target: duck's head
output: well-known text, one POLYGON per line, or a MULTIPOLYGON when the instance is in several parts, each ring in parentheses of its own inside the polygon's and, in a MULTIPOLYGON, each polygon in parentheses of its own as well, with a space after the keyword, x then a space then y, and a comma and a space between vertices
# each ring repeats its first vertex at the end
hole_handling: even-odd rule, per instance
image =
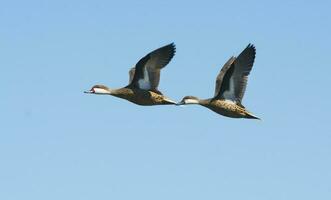
POLYGON ((198 98, 194 96, 186 96, 182 99, 183 100, 179 102, 175 105, 179 105, 194 104, 199 104, 199 98, 198 98))
POLYGON ((93 94, 100 94, 104 95, 107 94, 111 94, 111 90, 106 86, 102 85, 97 85, 93 86, 89 91, 84 91, 84 93, 93 94))

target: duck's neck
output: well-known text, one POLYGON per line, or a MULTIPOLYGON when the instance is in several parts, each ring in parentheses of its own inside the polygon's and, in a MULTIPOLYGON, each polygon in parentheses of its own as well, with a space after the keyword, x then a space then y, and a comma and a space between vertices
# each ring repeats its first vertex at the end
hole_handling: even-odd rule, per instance
POLYGON ((198 101, 200 105, 204 106, 209 104, 210 100, 208 99, 199 99, 198 101))

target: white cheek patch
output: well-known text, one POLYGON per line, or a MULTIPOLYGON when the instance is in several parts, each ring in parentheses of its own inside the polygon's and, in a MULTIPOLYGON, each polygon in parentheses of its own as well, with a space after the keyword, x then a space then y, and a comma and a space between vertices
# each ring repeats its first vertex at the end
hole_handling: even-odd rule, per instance
POLYGON ((109 94, 109 91, 108 91, 104 89, 98 88, 94 88, 95 94, 109 94))
POLYGON ((194 99, 186 99, 184 100, 185 104, 198 104, 199 103, 198 100, 194 99))

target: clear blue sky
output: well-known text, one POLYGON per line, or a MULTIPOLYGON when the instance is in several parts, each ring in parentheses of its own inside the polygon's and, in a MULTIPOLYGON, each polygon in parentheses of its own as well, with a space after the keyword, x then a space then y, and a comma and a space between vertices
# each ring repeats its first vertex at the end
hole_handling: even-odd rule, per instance
POLYGON ((329 1, 306 3, 302 1, 280 1, 272 3, 263 1, 202 1, 198 3, 191 1, 122 1, 115 3, 111 1, 12 1, 0 2, 0 81, 1 85, 0 140, 0 200, 88 200, 92 199, 137 200, 202 200, 292 200, 331 199, 331 169, 330 86, 331 18, 329 1), (143 56, 154 49, 174 41, 177 47, 176 56, 162 72, 160 90, 168 96, 177 101, 187 94, 207 98, 213 95, 215 79, 221 67, 228 58, 241 52, 248 43, 256 44, 257 55, 243 103, 251 111, 263 119, 262 121, 225 118, 199 106, 176 107, 172 106, 141 107, 115 97, 86 95, 82 92, 98 82, 113 88, 125 86, 128 81, 128 70, 143 56))

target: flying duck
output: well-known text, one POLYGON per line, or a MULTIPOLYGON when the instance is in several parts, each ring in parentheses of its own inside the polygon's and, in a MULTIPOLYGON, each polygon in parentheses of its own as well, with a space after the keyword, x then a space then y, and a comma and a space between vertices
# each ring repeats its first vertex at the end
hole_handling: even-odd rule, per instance
POLYGON ((193 104, 198 104, 208 108, 213 111, 221 115, 233 118, 239 118, 260 119, 251 113, 247 111, 245 107, 241 104, 245 91, 247 83, 248 77, 252 68, 254 62, 256 51, 254 45, 250 44, 240 53, 239 57, 232 57, 226 62, 216 78, 216 82, 215 93, 213 98, 205 99, 200 99, 196 97, 192 96, 187 96, 182 99, 183 100, 176 105, 193 104))
POLYGON ((104 95, 110 95, 124 99, 136 104, 145 106, 150 105, 158 105, 177 104, 173 101, 164 96, 158 89, 160 78, 160 73, 161 69, 165 67, 171 60, 175 54, 175 47, 174 43, 172 43, 167 45, 153 51, 148 54, 139 60, 137 64, 129 72, 129 84, 125 87, 117 89, 111 89, 103 85, 96 85, 92 87, 89 91, 85 91, 85 93, 104 95))

